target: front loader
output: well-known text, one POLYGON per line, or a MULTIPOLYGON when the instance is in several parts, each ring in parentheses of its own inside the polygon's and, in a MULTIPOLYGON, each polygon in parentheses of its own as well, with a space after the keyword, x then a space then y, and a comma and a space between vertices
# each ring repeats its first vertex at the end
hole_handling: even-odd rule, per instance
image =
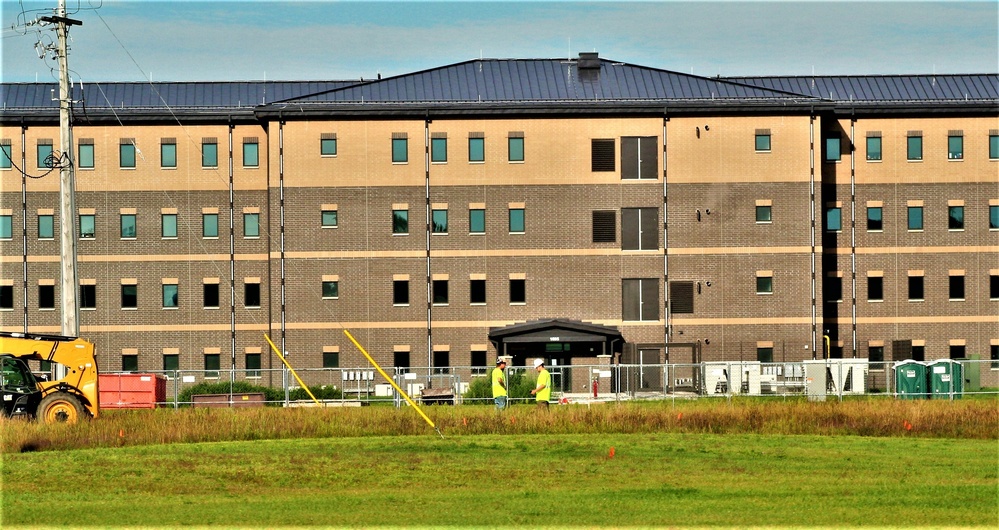
POLYGON ((77 337, 24 333, 0 332, 0 397, 4 416, 12 417, 21 416, 31 417, 46 423, 76 423, 81 418, 97 418, 99 411, 98 372, 93 344, 77 337), (67 374, 60 379, 52 381, 41 380, 32 374, 26 360, 47 361, 63 365, 67 374))

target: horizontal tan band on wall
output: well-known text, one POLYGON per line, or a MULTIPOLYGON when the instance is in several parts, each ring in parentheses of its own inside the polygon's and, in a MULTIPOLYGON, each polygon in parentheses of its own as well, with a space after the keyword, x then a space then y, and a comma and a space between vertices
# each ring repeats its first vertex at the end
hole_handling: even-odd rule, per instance
POLYGON ((119 281, 121 285, 136 285, 137 283, 137 278, 123 278, 119 281))
POLYGON ((329 203, 327 204, 323 204, 321 205, 321 209, 325 211, 334 211, 338 210, 338 204, 336 203, 329 203))
POLYGON ((137 213, 137 208, 120 208, 119 213, 123 215, 136 215, 137 213))
POLYGON ((249 354, 258 354, 262 353, 262 348, 260 347, 245 347, 244 349, 244 353, 249 354))
POLYGON ((883 201, 867 201, 866 204, 867 207, 883 207, 883 201))
POLYGON ((178 214, 178 208, 174 208, 170 207, 172 208, 161 208, 161 214, 174 214, 174 215, 178 214))
POLYGON ((774 347, 774 342, 772 341, 758 341, 756 344, 757 348, 770 348, 774 347))
POLYGON ((212 284, 219 284, 220 282, 220 278, 216 277, 206 277, 205 279, 204 277, 202 283, 211 285, 212 284))
POLYGON ((81 215, 96 215, 96 209, 94 208, 79 208, 77 212, 81 215))
POLYGON ((924 276, 925 274, 925 270, 908 270, 907 272, 907 276, 912 277, 917 277, 924 276))
POLYGON ((339 275, 323 275, 321 280, 325 282, 330 281, 339 281, 339 275))
POLYGON ((949 270, 948 273, 951 276, 965 276, 966 274, 966 270, 954 269, 953 270, 949 270))
POLYGON ((950 346, 966 346, 966 339, 952 339, 948 342, 950 346))
POLYGON ((179 282, 179 278, 162 278, 160 283, 167 284, 178 284, 179 282))
MULTIPOLYGON (((883 254, 887 255, 896 254, 941 254, 990 253, 997 253, 995 247, 985 246, 935 246, 931 247, 922 246, 918 247, 858 247, 854 250, 858 254, 872 255, 873 254, 883 254)), ((835 253, 842 255, 847 255, 851 253, 851 248, 838 248, 835 253)))
POLYGON ((257 284, 261 283, 261 278, 259 277, 244 277, 243 281, 247 284, 257 284))
POLYGON ((755 201, 756 206, 772 206, 772 200, 770 199, 761 199, 755 201))
POLYGON ((758 277, 772 277, 773 275, 773 271, 771 270, 759 270, 755 272, 757 278, 758 277))
POLYGON ((451 348, 449 344, 436 344, 434 345, 433 346, 433 351, 436 352, 449 352, 451 348))
POLYGON ((522 209, 526 208, 526 203, 522 202, 512 202, 507 204, 510 209, 522 209))
POLYGON ((485 209, 486 207, 486 203, 469 203, 468 208, 471 210, 481 209, 485 209))
POLYGON ((12 279, 0 279, 0 286, 13 286, 14 284, 14 280, 12 279))
POLYGON ((990 269, 989 272, 990 275, 999 275, 999 269, 990 269))
POLYGON ((906 204, 910 207, 920 207, 924 206, 924 201, 922 200, 908 200, 906 204))
POLYGON ((172 347, 170 348, 163 348, 161 352, 165 355, 175 355, 180 353, 179 348, 172 347))
POLYGON ((999 206, 999 199, 989 199, 989 205, 992 206, 999 206))
POLYGON ((392 205, 392 209, 395 210, 408 210, 409 207, 408 203, 393 203, 392 205))
POLYGON ((999 345, 999 339, 990 339, 990 345, 999 345))
POLYGON ((508 278, 512 280, 522 280, 526 279, 526 273, 509 273, 509 274, 508 278))
POLYGON ((252 214, 255 213, 259 214, 260 212, 260 208, 258 207, 244 207, 242 210, 243 213, 248 213, 252 214))
POLYGON ((948 200, 947 204, 949 205, 947 206, 964 206, 966 201, 962 200, 956 199, 954 200, 948 200))
POLYGON ((218 214, 219 212, 219 208, 215 207, 206 207, 201 210, 203 214, 218 214))
POLYGON ((84 279, 80 279, 79 284, 82 285, 96 285, 97 283, 96 279, 91 278, 88 278, 84 279))
POLYGON ((868 346, 871 347, 883 347, 886 341, 882 340, 869 340, 868 342, 868 346))
POLYGON ((328 346, 323 346, 323 352, 326 353, 339 353, 340 351, 340 347, 336 345, 326 345, 328 346))
POLYGON ((670 247, 666 253, 671 256, 688 255, 717 255, 740 254, 809 254, 812 248, 808 246, 796 246, 794 247, 690 247, 686 248, 678 247, 670 247))
POLYGON ((43 286, 53 286, 56 284, 55 279, 39 279, 38 281, 38 285, 43 286))
POLYGON ((449 280, 449 274, 445 273, 434 273, 436 274, 432 274, 431 279, 437 281, 444 281, 449 280))
POLYGON ((411 278, 409 274, 394 274, 393 277, 393 281, 407 281, 411 278))
POLYGON ((432 209, 443 210, 441 209, 445 210, 448 209, 448 203, 432 203, 431 206, 432 209))
POLYGON ((220 354, 222 350, 218 347, 206 347, 204 348, 203 349, 203 354, 220 354))
POLYGON ((469 348, 470 348, 470 351, 487 351, 488 349, 488 345, 486 344, 471 344, 469 348))
POLYGON ((486 280, 488 275, 479 273, 474 273, 476 274, 470 274, 469 277, 470 280, 486 280))
POLYGON ((866 272, 867 277, 883 277, 884 275, 884 271, 882 270, 873 270, 871 271, 867 271, 867 274, 866 272))
POLYGON ((910 345, 914 346, 925 347, 925 340, 921 339, 917 339, 919 340, 912 340, 910 345))
POLYGON ((396 352, 410 352, 411 350, 411 346, 409 345, 393 345, 393 351, 396 352))
POLYGON ((138 348, 122 348, 121 350, 121 354, 124 355, 137 355, 138 353, 138 348))
POLYGON ((37 214, 40 215, 54 215, 55 213, 54 209, 50 208, 41 208, 37 210, 37 214))

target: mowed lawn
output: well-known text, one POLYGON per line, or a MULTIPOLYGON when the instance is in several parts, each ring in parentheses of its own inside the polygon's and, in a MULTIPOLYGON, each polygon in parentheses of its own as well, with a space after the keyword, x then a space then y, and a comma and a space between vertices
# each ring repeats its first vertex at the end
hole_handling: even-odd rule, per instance
POLYGON ((658 433, 632 434, 459 434, 442 439, 432 432, 425 435, 296 439, 154 445, 3 454, 1 527, 144 527, 209 526, 271 528, 280 526, 563 527, 987 527, 999 527, 999 447, 995 440, 792 435, 658 433))

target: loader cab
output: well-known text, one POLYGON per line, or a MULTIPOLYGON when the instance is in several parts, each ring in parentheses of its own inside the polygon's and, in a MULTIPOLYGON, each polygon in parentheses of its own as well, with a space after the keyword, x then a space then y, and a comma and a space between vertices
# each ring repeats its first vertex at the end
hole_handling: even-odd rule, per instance
POLYGON ((29 416, 34 415, 42 396, 35 377, 26 363, 22 360, 9 355, 0 355, 0 396, 4 415, 9 417, 18 416, 29 416))

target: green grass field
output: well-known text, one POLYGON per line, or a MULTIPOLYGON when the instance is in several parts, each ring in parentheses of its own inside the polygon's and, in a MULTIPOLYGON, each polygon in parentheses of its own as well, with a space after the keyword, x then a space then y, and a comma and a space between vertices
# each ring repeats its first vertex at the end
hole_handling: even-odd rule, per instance
POLYGON ((608 528, 631 527, 784 527, 996 528, 999 524, 999 451, 995 403, 887 403, 772 404, 640 404, 588 409, 562 406, 543 416, 530 407, 516 407, 500 416, 487 407, 451 407, 427 410, 446 434, 443 440, 411 410, 386 408, 326 410, 291 409, 144 411, 114 412, 85 424, 49 426, 14 421, 0 422, 3 432, 2 528, 75 527, 435 527, 608 528), (959 422, 973 422, 975 427, 961 432, 959 422))

